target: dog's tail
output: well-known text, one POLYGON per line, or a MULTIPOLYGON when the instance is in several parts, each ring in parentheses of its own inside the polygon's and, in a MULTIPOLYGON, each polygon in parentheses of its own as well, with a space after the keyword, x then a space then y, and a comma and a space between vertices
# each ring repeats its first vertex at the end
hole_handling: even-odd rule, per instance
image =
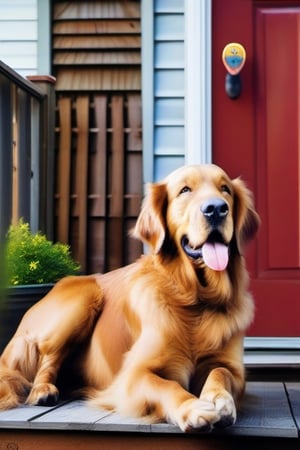
POLYGON ((0 367, 0 410, 5 410, 10 409, 16 407, 25 402, 28 395, 31 389, 32 384, 27 380, 23 377, 19 371, 10 369, 5 367, 0 367))
POLYGON ((33 381, 38 359, 38 351, 36 343, 28 341, 22 337, 14 337, 9 343, 2 355, 0 361, 0 410, 10 409, 25 403, 25 402, 32 387, 31 379, 33 381))

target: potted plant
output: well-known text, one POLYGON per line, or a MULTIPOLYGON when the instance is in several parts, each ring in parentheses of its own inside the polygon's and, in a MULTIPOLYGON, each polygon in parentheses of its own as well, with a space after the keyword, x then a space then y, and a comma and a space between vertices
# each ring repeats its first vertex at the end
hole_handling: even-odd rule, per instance
POLYGON ((14 332, 21 318, 28 308, 44 296, 59 279, 67 275, 79 274, 80 266, 72 258, 69 246, 61 243, 54 243, 48 240, 41 232, 31 233, 29 224, 20 219, 17 225, 11 225, 7 234, 5 253, 5 258, 6 276, 8 287, 5 291, 6 300, 2 308, 0 322, 0 353, 14 332))

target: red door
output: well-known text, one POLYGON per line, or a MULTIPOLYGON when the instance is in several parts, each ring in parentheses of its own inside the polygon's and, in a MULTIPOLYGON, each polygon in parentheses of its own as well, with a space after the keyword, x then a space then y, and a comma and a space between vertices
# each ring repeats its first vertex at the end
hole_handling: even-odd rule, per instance
POLYGON ((258 237, 248 250, 247 259, 252 279, 251 286, 256 305, 256 318, 249 334, 259 336, 300 336, 300 164, 300 1, 213 0, 213 160, 227 170, 231 176, 242 176, 254 192, 256 205, 262 220, 262 224, 258 237), (245 47, 247 56, 245 65, 241 72, 242 88, 241 96, 235 100, 229 99, 224 90, 225 71, 221 58, 223 47, 230 42, 239 42, 245 47))

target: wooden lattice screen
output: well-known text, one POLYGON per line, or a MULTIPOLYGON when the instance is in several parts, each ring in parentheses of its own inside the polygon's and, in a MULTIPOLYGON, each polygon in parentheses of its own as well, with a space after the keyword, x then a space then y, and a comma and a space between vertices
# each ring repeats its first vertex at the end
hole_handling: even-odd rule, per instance
POLYGON ((74 257, 81 263, 83 272, 101 272, 113 269, 134 260, 141 253, 141 244, 128 236, 139 212, 142 194, 142 156, 140 95, 127 93, 117 94, 72 94, 58 97, 57 157, 56 216, 56 237, 59 241, 70 243, 74 257))
POLYGON ((135 260, 141 251, 141 244, 128 236, 139 212, 143 186, 142 180, 141 99, 141 45, 140 0, 70 0, 66 1, 54 0, 52 28, 53 72, 56 78, 55 88, 57 109, 56 132, 56 239, 70 244, 73 255, 81 264, 85 273, 108 271, 135 260))

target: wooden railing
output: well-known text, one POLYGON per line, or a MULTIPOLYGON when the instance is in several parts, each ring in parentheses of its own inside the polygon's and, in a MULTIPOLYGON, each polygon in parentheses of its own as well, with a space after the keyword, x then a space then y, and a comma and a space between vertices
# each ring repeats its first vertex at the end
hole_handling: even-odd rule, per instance
POLYGON ((32 231, 40 230, 47 234, 48 238, 52 238, 53 232, 53 200, 54 178, 54 94, 54 78, 35 76, 27 80, 0 61, 0 243, 4 239, 10 223, 14 223, 21 217, 30 223, 32 231))

